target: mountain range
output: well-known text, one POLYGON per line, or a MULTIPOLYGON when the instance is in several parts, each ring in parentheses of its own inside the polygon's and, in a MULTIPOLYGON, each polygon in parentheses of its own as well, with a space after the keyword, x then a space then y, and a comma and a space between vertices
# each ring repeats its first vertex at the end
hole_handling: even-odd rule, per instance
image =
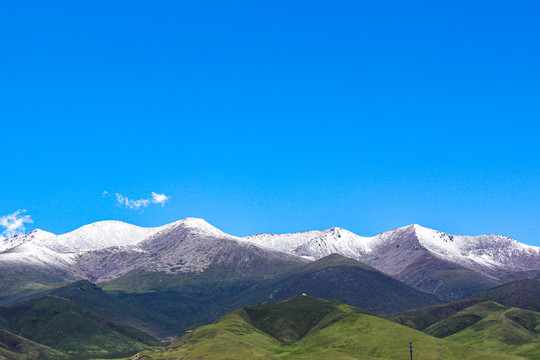
POLYGON ((500 235, 465 236, 448 234, 416 225, 412 225, 388 231, 372 237, 362 237, 341 228, 286 234, 257 234, 245 237, 237 237, 226 234, 201 219, 189 218, 160 227, 146 228, 117 221, 105 221, 89 224, 66 234, 56 235, 40 230, 0 241, 0 305, 48 284, 83 279, 99 283, 113 282, 120 283, 122 278, 134 273, 159 273, 164 275, 213 274, 222 280, 253 279, 268 279, 284 274, 292 269, 333 254, 338 254, 361 262, 412 287, 450 299, 457 300, 510 281, 525 278, 537 278, 540 274, 540 248, 526 245, 500 235))

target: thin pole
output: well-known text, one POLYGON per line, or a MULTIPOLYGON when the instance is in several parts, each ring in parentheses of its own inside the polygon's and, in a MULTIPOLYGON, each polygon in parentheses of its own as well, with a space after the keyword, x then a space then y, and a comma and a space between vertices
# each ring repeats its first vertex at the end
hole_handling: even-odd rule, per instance
POLYGON ((409 342, 410 354, 410 360, 413 360, 413 350, 412 341, 409 342))

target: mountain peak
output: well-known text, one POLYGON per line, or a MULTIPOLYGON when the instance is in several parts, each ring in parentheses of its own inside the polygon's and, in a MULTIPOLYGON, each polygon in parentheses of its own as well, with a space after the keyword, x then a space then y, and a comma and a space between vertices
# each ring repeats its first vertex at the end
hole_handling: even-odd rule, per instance
POLYGON ((159 229, 165 230, 180 229, 184 229, 188 230, 192 233, 198 235, 210 235, 224 237, 234 237, 220 230, 203 219, 199 218, 188 217, 188 218, 183 219, 164 226, 159 229))
POLYGON ((36 229, 24 234, 20 235, 16 235, 10 238, 4 239, 0 239, 0 252, 2 252, 11 249, 28 242, 34 241, 38 241, 57 236, 52 233, 44 231, 40 229, 36 229))
POLYGON ((215 227, 208 223, 205 219, 192 217, 188 217, 186 218, 178 221, 175 223, 181 223, 186 226, 193 227, 210 227, 215 228, 215 227))
POLYGON ((119 221, 113 220, 106 220, 85 225, 65 234, 40 239, 39 243, 43 246, 55 251, 63 253, 76 253, 82 251, 98 250, 114 246, 121 246, 132 245, 141 241, 152 234, 156 232, 158 228, 145 228, 119 221))
POLYGON ((55 234, 50 232, 48 232, 38 228, 33 230, 28 233, 27 234, 27 235, 40 236, 55 236, 55 234))

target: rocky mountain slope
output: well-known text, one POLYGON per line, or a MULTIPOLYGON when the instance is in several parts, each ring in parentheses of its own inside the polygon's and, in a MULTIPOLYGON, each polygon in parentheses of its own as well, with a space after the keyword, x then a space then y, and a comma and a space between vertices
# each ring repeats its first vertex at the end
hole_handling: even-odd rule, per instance
POLYGON ((451 235, 415 224, 385 232, 373 237, 362 237, 344 229, 332 228, 327 230, 285 234, 258 234, 247 236, 242 239, 258 245, 312 259, 317 259, 335 253, 364 262, 388 274, 398 274, 424 254, 428 252, 448 261, 472 270, 489 275, 502 270, 511 272, 533 270, 539 270, 540 248, 522 244, 513 239, 499 235, 485 235, 475 236, 451 235))
POLYGON ((242 238, 247 242, 311 259, 319 259, 334 252, 363 262, 412 286, 455 299, 462 298, 505 282, 510 278, 521 278, 535 276, 540 269, 540 248, 522 244, 510 238, 498 235, 486 235, 474 236, 452 235, 420 226, 415 224, 382 233, 373 237, 362 237, 340 228, 289 234, 256 234, 242 238))

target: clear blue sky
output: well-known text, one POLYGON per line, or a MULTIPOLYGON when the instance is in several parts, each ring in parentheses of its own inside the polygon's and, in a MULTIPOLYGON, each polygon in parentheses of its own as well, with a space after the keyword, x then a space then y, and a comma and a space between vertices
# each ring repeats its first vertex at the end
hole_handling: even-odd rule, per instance
POLYGON ((187 217, 201 217, 234 236, 262 232, 291 232, 339 226, 365 236, 413 223, 456 234, 499 233, 540 247, 540 1, 248 1, 4 1, 0 3, 0 102, 1 139, 0 218, 26 209, 26 231, 39 228, 61 234, 93 221, 116 219, 144 226, 160 225, 187 217), (152 203, 152 192, 170 197, 163 203, 152 203), (145 204, 129 202, 124 201, 148 199, 145 204), (116 194, 125 197, 121 205, 116 194))

